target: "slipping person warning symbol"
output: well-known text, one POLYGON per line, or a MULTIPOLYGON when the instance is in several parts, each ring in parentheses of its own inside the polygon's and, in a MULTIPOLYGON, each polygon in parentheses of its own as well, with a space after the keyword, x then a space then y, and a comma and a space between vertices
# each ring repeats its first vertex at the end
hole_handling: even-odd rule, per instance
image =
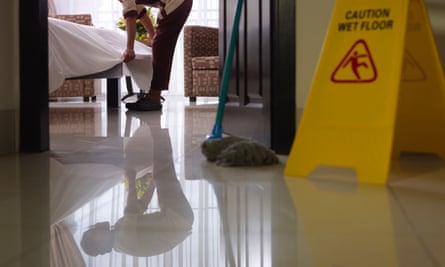
POLYGON ((358 40, 351 48, 334 71, 331 77, 331 81, 335 83, 369 83, 375 81, 377 78, 377 69, 367 44, 364 40, 358 40))

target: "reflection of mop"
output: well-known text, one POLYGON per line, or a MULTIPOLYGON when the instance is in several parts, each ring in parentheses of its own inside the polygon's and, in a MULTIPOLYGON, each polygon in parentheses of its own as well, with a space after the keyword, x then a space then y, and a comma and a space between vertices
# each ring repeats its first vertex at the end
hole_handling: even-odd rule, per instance
POLYGON ((225 104, 227 96, 227 92, 232 64, 235 47, 237 40, 241 13, 243 1, 241 0, 237 0, 237 1, 231 35, 230 38, 228 50, 224 66, 222 79, 221 84, 217 113, 214 126, 211 134, 206 137, 209 139, 221 139, 223 131, 222 126, 222 122, 225 104))
POLYGON ((228 222, 227 214, 226 210, 227 206, 224 202, 220 186, 216 185, 215 182, 211 182, 216 198, 218 205, 221 220, 222 224, 222 228, 224 237, 226 255, 226 259, 228 262, 228 266, 231 267, 236 267, 235 258, 233 251, 232 243, 230 237, 229 220, 228 222))

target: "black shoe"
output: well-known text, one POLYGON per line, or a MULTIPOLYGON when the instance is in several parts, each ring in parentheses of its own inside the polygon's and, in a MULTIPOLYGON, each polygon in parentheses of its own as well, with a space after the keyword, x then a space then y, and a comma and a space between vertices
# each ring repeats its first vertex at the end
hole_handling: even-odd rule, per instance
POLYGON ((131 103, 126 103, 126 107, 128 110, 135 111, 158 111, 162 109, 162 105, 161 104, 156 102, 151 99, 143 98, 141 98, 136 101, 137 102, 131 103))

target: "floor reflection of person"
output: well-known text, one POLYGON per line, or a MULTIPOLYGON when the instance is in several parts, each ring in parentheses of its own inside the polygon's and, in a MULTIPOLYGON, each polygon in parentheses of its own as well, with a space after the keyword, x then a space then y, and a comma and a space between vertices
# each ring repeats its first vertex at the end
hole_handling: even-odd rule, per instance
POLYGON ((50 226, 50 267, 82 267, 86 266, 85 262, 83 258, 80 250, 74 238, 69 225, 64 221, 62 221, 57 223, 50 226))
POLYGON ((153 177, 148 177, 136 179, 136 173, 131 169, 126 169, 126 180, 128 187, 127 202, 125 206, 124 215, 113 226, 108 222, 99 222, 91 226, 82 236, 81 246, 85 253, 92 256, 108 253, 112 250, 134 256, 148 256, 157 255, 172 249, 183 241, 191 232, 194 216, 190 205, 183 192, 175 171, 172 156, 171 146, 167 129, 163 129, 158 125, 150 126, 153 139, 157 141, 153 143, 153 177), (160 211, 147 212, 148 205, 152 199, 154 192, 156 192, 159 203, 160 211))

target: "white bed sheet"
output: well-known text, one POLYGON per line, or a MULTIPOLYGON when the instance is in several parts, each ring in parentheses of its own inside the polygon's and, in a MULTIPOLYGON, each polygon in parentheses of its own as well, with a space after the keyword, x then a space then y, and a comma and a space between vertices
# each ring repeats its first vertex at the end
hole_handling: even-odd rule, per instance
MULTIPOLYGON (((77 77, 101 72, 109 69, 123 62, 123 58, 122 54, 126 46, 126 33, 74 23, 54 18, 48 18, 48 45, 49 49, 48 53, 49 69, 49 92, 58 89, 66 78, 77 77)), ((124 74, 132 77, 138 87, 142 89, 148 89, 152 78, 152 53, 151 48, 139 42, 135 42, 135 47, 136 59, 128 63, 123 63, 124 69, 124 74)))

